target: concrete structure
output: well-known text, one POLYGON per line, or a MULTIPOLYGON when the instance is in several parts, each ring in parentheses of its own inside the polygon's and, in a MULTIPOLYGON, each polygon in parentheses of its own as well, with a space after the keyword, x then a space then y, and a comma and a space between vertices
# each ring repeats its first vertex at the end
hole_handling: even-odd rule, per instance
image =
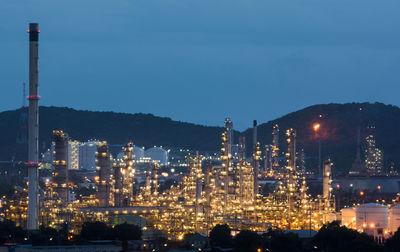
POLYGON ((68 166, 67 162, 68 158, 68 135, 61 130, 53 130, 54 158, 54 165, 55 169, 54 174, 55 191, 58 197, 61 201, 61 205, 66 205, 69 199, 68 194, 68 166))
POLYGON ((28 230, 34 230, 38 229, 39 204, 38 183, 39 182, 38 175, 39 142, 39 110, 38 103, 39 99, 38 90, 38 42, 39 32, 40 32, 38 23, 30 23, 28 33, 29 31, 29 94, 28 99, 29 99, 28 144, 28 178, 29 182, 28 193, 29 200, 28 205, 28 219, 27 226, 28 230))
POLYGON ((157 161, 160 165, 167 165, 168 163, 168 151, 160 147, 156 147, 148 149, 145 152, 145 157, 151 158, 153 161, 157 161))

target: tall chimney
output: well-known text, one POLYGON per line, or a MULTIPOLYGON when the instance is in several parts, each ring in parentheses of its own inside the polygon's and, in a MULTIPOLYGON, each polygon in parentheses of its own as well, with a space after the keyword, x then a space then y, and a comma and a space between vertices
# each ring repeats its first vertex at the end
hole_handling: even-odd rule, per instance
POLYGON ((38 230, 38 211, 39 213, 38 204, 38 177, 39 137, 39 116, 38 103, 39 99, 38 90, 38 42, 39 32, 40 32, 38 23, 30 23, 28 33, 29 31, 29 97, 28 95, 29 103, 29 119, 28 126, 29 124, 28 134, 29 138, 28 145, 28 178, 29 182, 28 193, 29 200, 28 205, 28 213, 27 226, 28 230, 38 230))

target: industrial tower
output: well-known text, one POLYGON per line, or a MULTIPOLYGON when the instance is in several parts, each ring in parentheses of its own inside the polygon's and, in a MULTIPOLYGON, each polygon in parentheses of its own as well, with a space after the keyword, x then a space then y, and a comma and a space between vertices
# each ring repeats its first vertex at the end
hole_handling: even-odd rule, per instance
POLYGON ((39 137, 39 112, 38 103, 39 99, 38 90, 38 44, 39 32, 40 32, 38 23, 30 23, 28 32, 29 34, 29 97, 28 95, 29 103, 29 119, 28 123, 29 127, 28 134, 28 179, 29 183, 28 190, 28 195, 29 199, 28 206, 28 213, 27 226, 28 230, 38 230, 38 219, 39 207, 38 203, 39 199, 38 192, 38 177, 39 137))

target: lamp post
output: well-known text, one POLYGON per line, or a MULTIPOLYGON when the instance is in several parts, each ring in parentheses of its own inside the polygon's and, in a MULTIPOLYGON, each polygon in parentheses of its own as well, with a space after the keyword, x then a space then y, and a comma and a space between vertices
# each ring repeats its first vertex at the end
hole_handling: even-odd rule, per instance
POLYGON ((316 136, 318 140, 318 174, 320 178, 322 174, 321 163, 321 139, 319 131, 321 126, 319 123, 315 123, 313 126, 313 129, 316 134, 316 136))

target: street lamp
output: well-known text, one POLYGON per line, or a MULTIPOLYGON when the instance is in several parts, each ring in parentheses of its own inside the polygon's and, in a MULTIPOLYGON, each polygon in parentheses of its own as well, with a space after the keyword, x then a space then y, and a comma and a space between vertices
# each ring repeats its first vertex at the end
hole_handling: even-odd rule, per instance
POLYGON ((316 123, 313 125, 313 129, 316 134, 318 141, 318 173, 320 177, 322 175, 321 162, 321 139, 319 131, 321 127, 322 126, 318 123, 316 123))

